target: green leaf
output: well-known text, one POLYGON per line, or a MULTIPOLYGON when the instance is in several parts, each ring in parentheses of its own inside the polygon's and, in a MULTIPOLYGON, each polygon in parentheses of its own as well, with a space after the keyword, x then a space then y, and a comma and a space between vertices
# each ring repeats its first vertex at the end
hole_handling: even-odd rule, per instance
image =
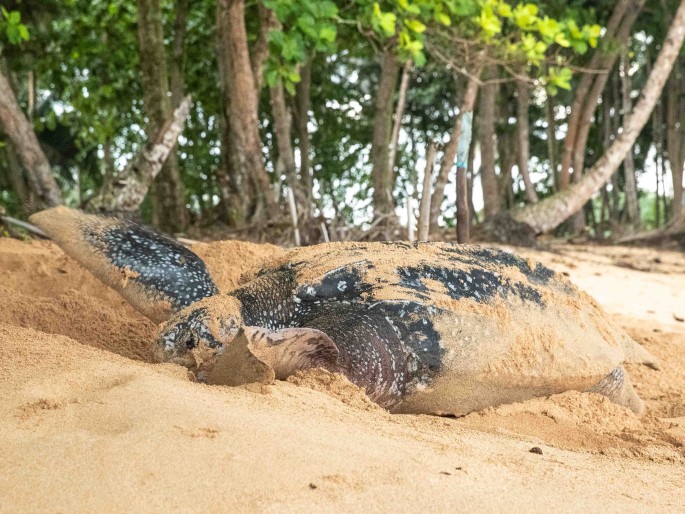
POLYGON ((14 25, 8 25, 6 29, 6 34, 10 44, 15 45, 21 42, 21 36, 19 32, 18 25, 12 24, 14 25))
POLYGON ((513 16, 515 24, 520 28, 524 30, 531 30, 535 25, 538 20, 537 16, 538 10, 537 6, 530 4, 520 4, 514 9, 513 16))
POLYGON ((567 22, 567 27, 568 27, 571 38, 576 39, 580 39, 584 36, 574 20, 570 18, 567 22))
POLYGON ((486 7, 482 11, 478 21, 481 28, 487 37, 490 37, 501 32, 502 27, 501 22, 497 16, 493 13, 491 9, 486 7))
POLYGON ((426 58, 424 53, 420 51, 418 52, 417 52, 412 55, 412 59, 416 66, 418 67, 422 67, 424 66, 426 62, 426 58))
POLYGON ((497 8, 498 15, 505 18, 511 18, 512 16, 512 10, 510 5, 503 1, 501 2, 500 2, 497 8))
POLYGON ((569 90, 571 89, 570 81, 572 77, 572 71, 568 68, 563 68, 551 67, 549 71, 548 81, 553 87, 569 90))
POLYGON ((297 19, 297 27, 305 34, 310 37, 315 38, 318 36, 316 28, 317 22, 311 14, 304 14, 297 19))
POLYGON ((379 22, 380 26, 384 32, 388 36, 393 36, 396 32, 396 15, 393 13, 383 13, 381 17, 379 22))
POLYGON ((321 28, 319 32, 319 38, 324 41, 332 43, 335 41, 337 33, 336 27, 332 25, 328 25, 321 28))
POLYGON ((554 40, 557 35, 560 31, 559 25, 557 21, 546 16, 542 19, 537 22, 537 28, 539 32, 542 37, 549 41, 554 40))
POLYGON ((571 46, 570 42, 563 33, 560 32, 555 36, 554 41, 559 45, 565 48, 567 48, 571 46))
POLYGON ((17 11, 11 11, 7 20, 10 25, 18 25, 21 21, 21 14, 17 11))
POLYGON ((24 41, 28 41, 29 39, 29 32, 27 28, 23 23, 18 26, 20 38, 21 37, 24 41))
POLYGON ((412 20, 405 20, 405 25, 412 31, 416 33, 423 33, 426 29, 426 25, 419 21, 419 20, 414 19, 412 20))
POLYGON ((269 87, 273 87, 277 84, 280 77, 278 70, 274 69, 272 69, 267 72, 266 77, 267 84, 269 87))
POLYGON ((436 13, 434 16, 435 20, 445 26, 450 26, 451 24, 451 20, 449 16, 443 13, 436 13))
POLYGON ((335 3, 326 0, 317 4, 318 6, 318 13, 321 18, 335 18, 338 14, 338 9, 335 3))
POLYGON ((588 48, 588 44, 584 41, 580 40, 581 41, 573 41, 572 43, 572 47, 575 52, 581 55, 585 54, 587 52, 588 48))
POLYGON ((296 92, 294 84, 291 82, 286 81, 284 84, 284 86, 287 92, 291 95, 295 95, 296 92))

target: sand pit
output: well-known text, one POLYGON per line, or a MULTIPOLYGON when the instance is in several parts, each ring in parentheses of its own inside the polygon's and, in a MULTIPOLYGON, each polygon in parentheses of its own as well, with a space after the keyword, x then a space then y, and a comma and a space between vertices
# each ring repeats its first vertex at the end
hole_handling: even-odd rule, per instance
MULTIPOLYGON (((596 395, 569 393, 485 410, 459 419, 390 414, 369 402, 362 392, 341 378, 316 370, 270 386, 214 387, 191 382, 183 367, 152 364, 150 342, 156 327, 50 243, 0 239, 0 448, 0 512, 246 511, 287 512, 310 510, 379 512, 429 510, 521 511, 525 510, 604 511, 685 510, 685 321, 685 255, 639 249, 558 246, 550 252, 525 252, 564 273, 596 298, 626 330, 661 360, 661 372, 634 365, 628 370, 648 410, 642 419, 596 395)), ((264 259, 280 251, 274 246, 224 242, 200 244, 197 248, 222 290, 229 290, 254 273, 264 259)))

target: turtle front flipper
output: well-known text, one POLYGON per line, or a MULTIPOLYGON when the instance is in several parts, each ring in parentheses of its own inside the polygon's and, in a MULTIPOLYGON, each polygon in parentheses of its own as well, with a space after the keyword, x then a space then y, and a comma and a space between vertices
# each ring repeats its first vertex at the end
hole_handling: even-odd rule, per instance
POLYGON ((69 255, 98 277, 103 282, 118 292, 140 312, 156 323, 164 321, 177 311, 202 299, 217 294, 218 290, 201 259, 191 251, 174 241, 126 220, 86 214, 80 211, 63 207, 56 207, 32 215, 30 220, 42 229, 69 255))
POLYGON ((338 347, 327 335, 319 330, 310 328, 287 328, 273 331, 259 327, 246 326, 240 329, 233 341, 226 345, 209 375, 209 384, 234 386, 256 382, 268 384, 275 379, 283 380, 300 370, 322 367, 334 372, 338 371, 338 347))

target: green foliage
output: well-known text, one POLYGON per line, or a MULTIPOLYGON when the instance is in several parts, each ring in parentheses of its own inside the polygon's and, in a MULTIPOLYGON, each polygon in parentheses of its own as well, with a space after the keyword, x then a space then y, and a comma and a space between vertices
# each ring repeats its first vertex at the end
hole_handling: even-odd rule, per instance
POLYGON ((582 30, 573 18, 574 13, 566 13, 560 18, 554 18, 542 13, 538 5, 531 3, 519 3, 513 7, 503 0, 482 0, 480 4, 482 9, 477 21, 482 37, 496 54, 510 61, 522 61, 528 66, 536 67, 542 72, 542 64, 552 52, 556 56, 557 66, 551 67, 548 74, 539 76, 546 85, 550 94, 555 95, 559 89, 570 89, 571 70, 566 66, 566 60, 561 52, 566 48, 577 54, 584 54, 589 47, 595 48, 602 29, 599 25, 583 25, 582 30))
POLYGON ((21 13, 15 10, 9 11, 5 7, 0 7, 0 50, 2 50, 3 43, 2 39, 2 35, 10 45, 18 45, 24 41, 29 41, 29 32, 27 26, 21 22, 21 13))
MULTIPOLYGON (((499 78, 508 78, 504 68, 539 79, 555 97, 560 128, 565 122, 563 113, 573 100, 570 64, 585 63, 596 47, 613 52, 617 45, 601 40, 601 28, 594 22, 605 22, 615 2, 598 2, 590 10, 585 0, 516 1, 490 0, 355 0, 344 2, 308 0, 265 0, 263 4, 273 10, 282 26, 272 30, 268 38, 269 56, 265 70, 265 83, 272 85, 281 80, 291 94, 299 84, 301 64, 312 61, 312 81, 309 126, 316 203, 330 215, 333 206, 342 223, 354 223, 370 215, 371 168, 369 154, 378 77, 378 49, 393 49, 401 62, 411 59, 418 65, 412 73, 398 152, 398 182, 395 192, 411 191, 423 166, 421 158, 429 140, 446 143, 466 81, 454 77, 454 69, 471 64, 468 59, 484 51, 489 61, 501 63, 499 78), (431 51, 435 47, 452 58, 449 67, 431 51)), ((33 71, 38 86, 34 125, 68 200, 73 204, 88 197, 100 186, 106 166, 105 149, 111 156, 114 171, 122 168, 143 142, 145 122, 138 59, 136 2, 125 0, 8 0, 0 14, 0 45, 22 107, 27 108, 27 72, 33 71)), ((216 0, 190 1, 184 50, 183 71, 186 91, 193 96, 192 110, 179 143, 179 161, 191 211, 214 221, 219 195, 216 173, 222 163, 221 114, 224 107, 215 52, 216 0)), ((668 9, 640 19, 636 28, 648 36, 634 41, 630 58, 636 63, 632 89, 638 90, 647 78, 647 62, 652 61, 674 3, 670 0, 668 9)), ((552 193, 545 126, 544 95, 534 95, 530 108, 532 171, 541 198, 552 193)), ((258 113, 267 169, 273 171, 274 139, 268 91, 262 91, 258 113)), ((497 130, 499 138, 516 128, 512 83, 500 85, 497 130)), ((633 152, 638 173, 652 173, 650 152, 655 136, 648 125, 641 133, 633 152)), ((21 212, 22 206, 12 191, 0 140, 0 200, 10 212, 21 212)), ((258 2, 247 2, 248 43, 253 44, 260 37, 258 2)), ((163 0, 165 38, 170 50, 175 16, 175 1, 163 0)), ((589 134, 588 163, 603 152, 602 131, 596 127, 589 134)), ((643 216, 653 216, 654 201, 643 207, 643 216)), ((517 182, 515 204, 526 200, 517 182)), ((557 165, 561 155, 561 141, 557 141, 557 165)), ((288 98, 289 106, 294 109, 297 99, 288 98)), ((507 148, 500 147, 500 164, 507 148)), ((299 136, 293 133, 295 147, 299 136)))
POLYGON ((272 86, 282 79, 285 88, 292 95, 295 91, 295 84, 301 80, 297 67, 303 63, 315 52, 330 52, 334 51, 337 32, 336 22, 338 14, 338 7, 331 0, 264 0, 264 6, 274 11, 283 28, 271 29, 268 35, 269 55, 265 68, 267 85, 272 86))

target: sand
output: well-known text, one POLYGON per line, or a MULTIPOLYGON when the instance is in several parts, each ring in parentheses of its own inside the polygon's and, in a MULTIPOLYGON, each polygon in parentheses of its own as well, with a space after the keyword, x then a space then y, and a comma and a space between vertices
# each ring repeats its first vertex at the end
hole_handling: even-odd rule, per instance
MULTIPOLYGON (((597 395, 570 393, 489 409, 458 418, 390 414, 368 401, 361 391, 341 377, 317 370, 270 385, 250 385, 236 388, 198 384, 180 366, 151 363, 150 342, 156 327, 48 242, 21 242, 4 238, 0 240, 0 500, 1 512, 176 512, 415 511, 517 511, 544 510, 622 512, 685 511, 685 321, 685 259, 682 254, 641 249, 556 246, 549 252, 524 252, 526 257, 542 260, 594 296, 619 324, 661 360, 662 371, 630 365, 630 375, 648 410, 642 419, 597 395)), ((276 247, 226 242, 200 244, 198 249, 223 291, 246 281, 263 260, 281 251, 276 247)))

